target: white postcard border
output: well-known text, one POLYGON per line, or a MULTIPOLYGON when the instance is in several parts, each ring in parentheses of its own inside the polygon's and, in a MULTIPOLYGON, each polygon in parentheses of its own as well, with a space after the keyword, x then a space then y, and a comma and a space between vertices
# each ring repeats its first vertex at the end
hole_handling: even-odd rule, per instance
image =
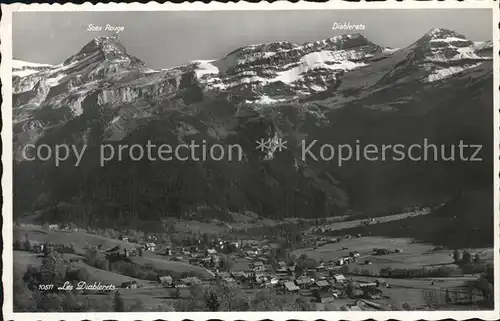
POLYGON ((298 319, 302 320, 331 319, 360 320, 372 319, 381 320, 393 319, 404 320, 437 320, 449 318, 460 320, 475 318, 486 320, 496 320, 500 318, 500 260, 499 256, 500 206, 500 181, 498 173, 500 172, 500 147, 499 80, 500 63, 498 55, 500 50, 499 13, 498 4, 492 1, 444 2, 398 2, 393 0, 382 3, 365 2, 355 3, 346 2, 310 3, 303 2, 293 3, 282 1, 271 4, 266 2, 256 3, 215 3, 205 4, 200 2, 175 4, 171 3, 161 4, 156 2, 140 3, 81 4, 22 4, 18 3, 6 5, 2 3, 2 19, 0 23, 0 48, 2 55, 0 70, 2 85, 2 119, 3 126, 1 135, 4 152, 2 156, 3 173, 2 177, 3 205, 2 211, 3 221, 2 234, 4 245, 2 257, 4 268, 2 278, 4 294, 3 312, 6 320, 83 320, 148 320, 163 319, 171 321, 220 319, 225 320, 261 320, 265 319, 280 320, 298 319), (34 313, 13 313, 13 294, 12 205, 12 154, 6 151, 12 151, 12 50, 12 12, 41 11, 161 11, 266 10, 341 10, 364 9, 468 9, 484 8, 492 10, 493 18, 494 90, 494 174, 494 259, 495 287, 494 291, 495 301, 495 310, 491 311, 397 311, 357 312, 353 311, 325 312, 321 311, 301 312, 150 312, 49 313, 40 312, 34 313))

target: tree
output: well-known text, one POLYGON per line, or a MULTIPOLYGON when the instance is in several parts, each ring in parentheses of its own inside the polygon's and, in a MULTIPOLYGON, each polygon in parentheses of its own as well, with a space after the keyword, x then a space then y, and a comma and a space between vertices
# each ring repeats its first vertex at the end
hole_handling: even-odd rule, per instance
POLYGON ((219 264, 219 268, 226 271, 230 271, 233 265, 233 263, 229 257, 225 255, 223 255, 220 257, 219 264))
POLYGON ((71 292, 67 292, 63 294, 62 305, 62 310, 68 312, 76 312, 83 311, 83 304, 79 303, 76 298, 74 294, 71 292))
POLYGON ((300 297, 296 299, 290 307, 285 308, 285 310, 294 311, 313 311, 314 309, 312 304, 304 297, 300 297))
POLYGON ((41 276, 38 270, 34 267, 30 265, 29 265, 26 271, 23 276, 23 283, 26 284, 29 289, 33 290, 38 289, 38 286, 41 282, 41 276))
POLYGON ((204 299, 205 305, 209 311, 219 311, 219 309, 222 303, 220 294, 214 287, 210 286, 205 289, 204 295, 204 299))
POLYGON ((38 311, 49 312, 61 312, 63 307, 62 300, 62 298, 58 295, 54 293, 46 292, 42 292, 42 293, 39 298, 37 304, 37 309, 38 311))
POLYGON ((82 267, 81 267, 77 269, 71 269, 66 272, 66 281, 75 282, 83 281, 87 282, 91 280, 91 278, 90 274, 86 268, 82 267))
POLYGON ((62 284, 65 279, 66 268, 61 256, 58 252, 51 252, 43 259, 42 264, 40 268, 40 272, 41 280, 43 284, 53 284, 55 285, 62 284))
POLYGON ((457 249, 455 249, 453 253, 453 259, 455 264, 460 264, 461 260, 461 256, 459 250, 457 249))
POLYGON ((29 288, 27 283, 25 283, 24 278, 20 270, 14 270, 13 287, 13 293, 14 301, 13 299, 14 309, 15 312, 24 312, 33 311, 36 306, 36 302, 33 293, 29 288))
POLYGON ((114 297, 113 304, 113 308, 115 312, 124 312, 125 310, 124 302, 120 295, 119 291, 116 291, 114 297))
POLYGON ((472 255, 467 251, 463 251, 462 259, 462 263, 465 265, 470 265, 472 262, 472 255))
POLYGON ((354 294, 355 287, 354 286, 353 282, 349 282, 346 284, 345 291, 345 292, 348 297, 352 297, 354 294))
POLYGON ((474 257, 474 263, 480 263, 481 261, 481 259, 478 253, 476 253, 474 257))
POLYGON ((138 254, 141 258, 143 255, 143 248, 142 247, 138 247, 138 254))
POLYGON ((258 291, 255 295, 250 304, 251 306, 251 311, 281 311, 284 306, 274 290, 275 289, 263 289, 265 290, 258 291))
POLYGON ((142 301, 138 299, 137 298, 134 302, 134 304, 132 304, 128 310, 131 312, 139 312, 144 311, 144 305, 142 301))

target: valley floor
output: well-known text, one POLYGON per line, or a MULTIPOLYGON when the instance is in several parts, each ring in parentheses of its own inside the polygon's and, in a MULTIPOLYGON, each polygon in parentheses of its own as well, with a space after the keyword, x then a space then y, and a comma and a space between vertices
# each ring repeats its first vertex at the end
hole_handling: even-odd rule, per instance
MULTIPOLYGON (((299 262, 303 256, 320 267, 303 269, 303 276, 289 274, 277 283, 267 283, 284 275, 276 276, 274 263, 267 261, 269 254, 263 255, 266 241, 247 248, 253 255, 242 249, 223 255, 232 262, 226 273, 203 263, 198 255, 188 260, 189 256, 182 258, 146 251, 142 255, 129 258, 130 263, 142 270, 153 271, 159 275, 176 275, 174 282, 180 282, 181 274, 190 273, 198 277, 202 285, 213 286, 227 279, 247 296, 258 297, 260 292, 274 287, 278 296, 293 303, 299 298, 305 299, 313 310, 344 310, 355 304, 362 305, 366 309, 373 309, 358 299, 343 294, 329 302, 318 302, 315 294, 318 290, 314 282, 325 280, 331 282, 330 291, 341 294, 339 284, 332 283, 333 275, 344 275, 347 282, 354 284, 370 284, 383 279, 386 286, 378 287, 383 295, 375 300, 380 309, 402 309, 409 306, 413 309, 463 309, 464 305, 441 301, 439 305, 429 305, 429 296, 447 298, 451 295, 461 295, 478 297, 466 308, 483 308, 481 289, 470 290, 470 284, 475 284, 482 274, 478 272, 465 273, 436 277, 396 278, 382 274, 383 269, 402 270, 423 270, 444 267, 460 272, 460 266, 454 263, 453 249, 419 242, 409 238, 356 235, 331 238, 322 233, 314 234, 318 227, 312 227, 305 232, 304 237, 312 242, 319 239, 323 242, 315 246, 296 249, 289 254, 299 262), (298 293, 287 293, 282 291, 284 282, 296 282, 307 275, 312 280, 310 284, 300 289, 298 293), (265 281, 243 281, 234 279, 237 273, 246 273, 250 275, 261 275, 265 281), (340 266, 335 262, 342 258, 349 257, 356 253, 356 259, 340 266), (256 272, 256 262, 262 262, 262 269, 256 272), (385 249, 387 253, 377 254, 374 249, 385 249)), ((74 269, 85 268, 91 276, 91 281, 115 285, 129 311, 171 311, 180 301, 188 300, 191 286, 184 288, 166 287, 148 273, 141 277, 134 277, 118 272, 95 267, 85 263, 86 247, 97 247, 104 250, 115 248, 133 248, 141 245, 87 233, 83 231, 69 232, 42 229, 26 225, 15 228, 15 232, 34 243, 55 243, 72 244, 76 253, 62 253, 62 258, 74 269), (123 286, 131 282, 136 284, 131 289, 123 286)), ((88 292, 79 294, 97 311, 112 311, 116 292, 88 292)), ((45 254, 15 250, 14 255, 14 270, 25 271, 30 267, 40 268, 45 254)), ((330 223, 321 227, 338 234, 366 224, 364 220, 330 223)), ((460 248, 460 252, 465 251, 476 254, 482 264, 492 264, 494 252, 492 248, 460 248)), ((407 219, 415 215, 407 213, 399 215, 378 218, 372 225, 407 219)), ((206 256, 212 260, 214 256, 206 256)))

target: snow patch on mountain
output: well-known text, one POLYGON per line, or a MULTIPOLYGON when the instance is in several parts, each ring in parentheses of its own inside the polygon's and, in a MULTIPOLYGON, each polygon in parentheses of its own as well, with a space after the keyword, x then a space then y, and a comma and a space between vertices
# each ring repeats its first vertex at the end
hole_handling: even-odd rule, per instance
POLYGON ((198 78, 202 78, 205 75, 215 74, 219 74, 220 73, 219 68, 212 64, 213 60, 197 60, 192 62, 196 65, 195 70, 195 72, 198 78))
POLYGON ((441 38, 434 38, 429 41, 431 42, 450 42, 463 41, 468 42, 469 40, 457 37, 449 36, 451 37, 441 38))
POLYGON ((493 48, 493 44, 492 41, 478 41, 474 42, 474 48, 477 50, 491 49, 493 48))
POLYGON ((386 47, 388 48, 384 48, 382 52, 384 54, 390 55, 400 50, 402 48, 390 48, 386 47))
POLYGON ((13 59, 12 62, 12 72, 13 76, 24 77, 44 70, 48 69, 52 67, 52 65, 46 64, 29 62, 21 60, 13 59))
POLYGON ((272 98, 266 95, 262 95, 257 99, 253 101, 251 101, 247 100, 246 103, 255 103, 265 105, 269 105, 279 103, 286 101, 286 99, 278 99, 272 98))
POLYGON ((310 71, 317 69, 323 69, 338 70, 336 71, 342 70, 347 71, 368 65, 364 63, 356 63, 348 60, 340 61, 336 61, 337 54, 327 51, 321 51, 308 54, 301 58, 300 65, 278 73, 278 76, 272 81, 280 81, 287 84, 293 83, 299 80, 310 71))
POLYGON ((452 75, 463 71, 467 69, 474 68, 482 64, 480 63, 476 63, 476 64, 461 66, 452 66, 447 68, 437 69, 432 72, 428 77, 427 80, 428 82, 432 82, 440 80, 448 77, 452 75))

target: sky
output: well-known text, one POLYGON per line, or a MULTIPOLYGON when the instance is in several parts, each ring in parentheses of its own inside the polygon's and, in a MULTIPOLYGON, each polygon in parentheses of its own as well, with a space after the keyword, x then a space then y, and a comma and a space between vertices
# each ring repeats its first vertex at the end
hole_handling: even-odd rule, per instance
POLYGON ((86 31, 89 24, 105 27, 106 24, 125 27, 119 36, 129 53, 144 61, 150 68, 169 68, 199 59, 219 59, 236 49, 246 45, 277 41, 288 41, 299 44, 306 42, 320 40, 347 33, 359 32, 378 45, 399 48, 409 45, 433 28, 447 28, 462 34, 472 41, 492 40, 492 17, 490 9, 421 9, 401 10, 397 9, 373 10, 359 10, 247 11, 206 11, 120 12, 18 12, 13 14, 13 58, 40 63, 57 64, 76 53, 93 38, 113 34, 105 31, 86 31), (366 29, 357 31, 331 30, 334 22, 339 23, 348 22, 353 25, 363 24, 366 29))

